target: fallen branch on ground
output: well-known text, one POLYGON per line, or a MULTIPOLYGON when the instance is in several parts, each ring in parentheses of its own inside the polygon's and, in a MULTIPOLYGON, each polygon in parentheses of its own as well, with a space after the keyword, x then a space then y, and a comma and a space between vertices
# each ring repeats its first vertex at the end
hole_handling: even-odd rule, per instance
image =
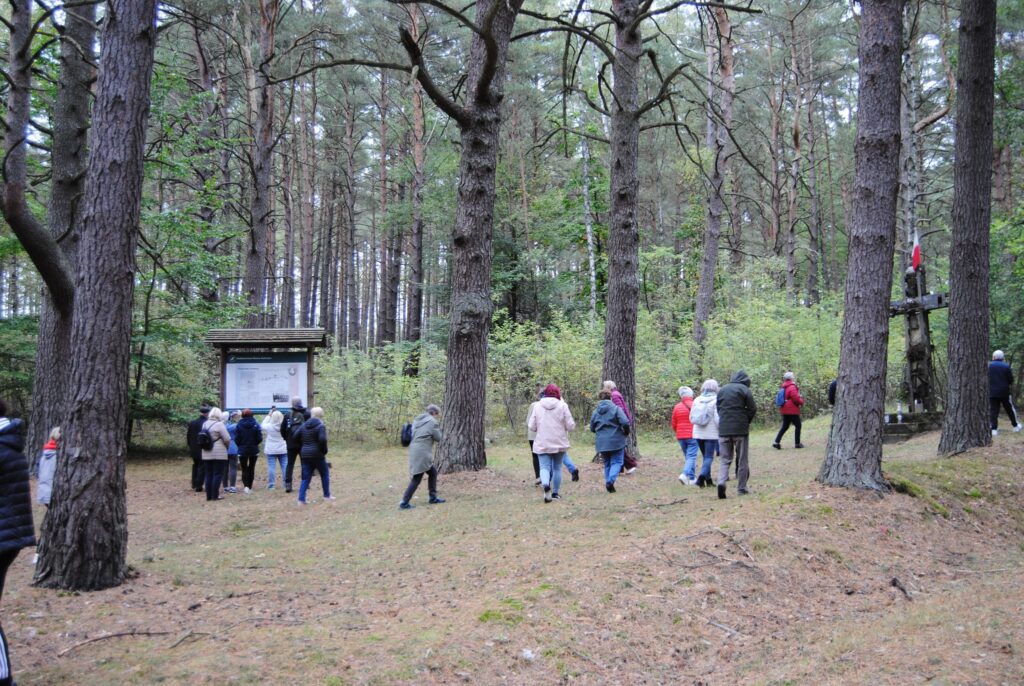
POLYGON ((130 630, 132 631, 119 632, 97 636, 80 642, 58 652, 56 656, 61 657, 79 648, 92 643, 112 638, 132 636, 159 636, 172 634, 172 631, 156 631, 130 630))

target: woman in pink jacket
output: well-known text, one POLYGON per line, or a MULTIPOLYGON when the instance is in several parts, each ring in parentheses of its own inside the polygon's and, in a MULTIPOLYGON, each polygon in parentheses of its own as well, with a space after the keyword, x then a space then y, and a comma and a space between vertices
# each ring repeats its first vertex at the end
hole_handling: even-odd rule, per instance
POLYGON ((546 503, 560 498, 559 491, 560 487, 563 456, 570 446, 568 433, 576 427, 568 406, 560 397, 560 390, 555 384, 549 384, 544 390, 544 396, 537 404, 529 420, 529 430, 536 433, 532 449, 538 454, 540 465, 540 477, 546 503))

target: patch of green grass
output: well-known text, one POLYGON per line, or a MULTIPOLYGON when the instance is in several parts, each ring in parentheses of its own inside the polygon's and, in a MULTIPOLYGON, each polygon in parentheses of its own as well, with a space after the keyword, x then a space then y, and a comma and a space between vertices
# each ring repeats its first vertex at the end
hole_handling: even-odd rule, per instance
POLYGON ((764 552, 768 550, 771 546, 769 542, 763 539, 757 538, 752 540, 750 544, 751 548, 754 552, 764 552))
POLYGON ((980 489, 975 487, 965 492, 965 496, 972 498, 981 498, 985 496, 980 489))
POLYGON ((824 548, 823 553, 827 556, 833 558, 836 562, 840 562, 840 563, 844 561, 844 557, 840 551, 834 548, 824 548))
POLYGON ((921 499, 934 512, 945 518, 949 518, 949 510, 929 494, 923 487, 907 478, 900 476, 894 476, 889 478, 891 486, 897 492, 906 494, 914 498, 921 499))

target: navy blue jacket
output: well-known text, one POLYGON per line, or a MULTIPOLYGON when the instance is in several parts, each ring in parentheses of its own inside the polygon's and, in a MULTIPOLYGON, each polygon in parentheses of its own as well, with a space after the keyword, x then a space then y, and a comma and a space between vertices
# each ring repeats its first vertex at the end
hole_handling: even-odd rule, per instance
POLYGON ((623 410, 608 399, 600 400, 592 415, 590 423, 590 430, 595 433, 595 447, 598 452, 613 452, 623 449, 626 444, 626 431, 630 424, 623 410))
POLYGON ((994 360, 989 363, 988 371, 989 377, 989 398, 1006 398, 1010 396, 1011 388, 1013 384, 1013 375, 1009 364, 1004 361, 998 360, 994 360))
POLYGON ((28 463, 23 453, 22 421, 18 419, 8 420, 0 416, 0 480, 0 552, 4 552, 34 546, 36 543, 34 531, 29 480, 28 463))
POLYGON ((319 418, 310 418, 298 429, 299 435, 301 460, 317 460, 325 457, 328 451, 326 427, 319 418))
POLYGON ((235 442, 237 446, 239 454, 243 456, 253 456, 258 454, 262 436, 261 425, 251 416, 242 418, 235 428, 235 442))

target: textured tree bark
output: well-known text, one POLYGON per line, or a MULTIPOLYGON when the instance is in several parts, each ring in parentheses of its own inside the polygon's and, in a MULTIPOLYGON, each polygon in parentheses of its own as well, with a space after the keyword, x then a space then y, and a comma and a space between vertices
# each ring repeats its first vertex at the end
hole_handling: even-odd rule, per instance
POLYGON ((863 0, 860 25, 858 110, 855 149, 854 217, 851 231, 837 398, 825 458, 817 479, 825 484, 885 491, 889 487, 881 472, 884 395, 889 323, 889 312, 899 176, 900 124, 899 118, 902 21, 902 0, 863 0))
POLYGON ((581 137, 582 187, 584 218, 587 246, 589 286, 589 319, 591 327, 595 326, 597 315, 597 287, 596 248, 589 173, 590 155, 589 142, 586 137, 581 137))
MULTIPOLYGON (((412 222, 410 234, 410 253, 408 259, 408 293, 406 341, 420 341, 423 321, 423 283, 424 279, 423 252, 424 225, 423 218, 423 190, 425 185, 426 147, 425 121, 422 88, 419 82, 414 80, 412 84, 412 117, 413 121, 412 144, 413 172, 412 201, 412 222)), ((410 34, 415 41, 419 41, 419 21, 420 13, 417 5, 412 5, 410 9, 410 34)), ((408 374, 414 376, 418 374, 418 348, 405 368, 408 374)))
POLYGON ((512 31, 522 0, 483 0, 477 3, 476 23, 485 30, 474 34, 469 54, 466 104, 459 110, 461 141, 460 170, 455 224, 452 233, 450 318, 445 385, 443 438, 438 450, 438 466, 442 473, 481 469, 487 465, 484 447, 488 333, 492 310, 490 283, 498 142, 508 47, 512 31))
POLYGON ((992 178, 994 83, 994 59, 996 12, 996 0, 963 0, 959 28, 959 61, 957 69, 956 137, 954 171, 954 195, 952 217, 952 243, 950 249, 950 287, 948 355, 949 374, 945 416, 938 450, 940 454, 951 454, 991 444, 988 420, 988 393, 987 364, 989 343, 989 260, 992 178))
MULTIPOLYGON (((95 4, 86 5, 66 10, 64 30, 61 40, 61 68, 53 111, 52 176, 47 221, 49 232, 60 246, 73 279, 76 267, 76 239, 73 234, 79 212, 87 154, 87 137, 91 102, 90 85, 94 77, 94 56, 90 48, 95 44, 95 4)), ((32 396, 32 407, 27 436, 27 444, 34 463, 51 428, 60 425, 64 418, 72 355, 71 342, 71 313, 63 314, 55 307, 48 293, 42 300, 32 396)))
POLYGON ((143 175, 143 157, 149 106, 149 87, 155 43, 155 0, 110 0, 104 22, 101 57, 89 144, 89 156, 80 225, 79 261, 72 330, 74 388, 65 422, 51 504, 43 521, 35 581, 45 587, 84 590, 102 589, 120 584, 126 575, 127 521, 125 498, 126 429, 128 418, 128 377, 135 257, 143 175))
MULTIPOLYGON (((639 232, 637 221, 639 116, 638 111, 638 72, 642 46, 641 32, 632 24, 640 12, 639 0, 613 0, 612 9, 615 16, 615 59, 613 65, 613 99, 610 120, 610 217, 607 247, 608 271, 608 287, 606 301, 605 341, 602 372, 603 379, 615 381, 627 404, 635 415, 635 348, 639 290, 638 271, 639 232)), ((635 432, 631 432, 630 443, 635 446, 635 432)))
POLYGON ((355 112, 353 106, 345 111, 346 181, 345 197, 346 201, 346 218, 345 275, 345 300, 342 306, 347 306, 346 345, 352 347, 358 347, 361 333, 359 297, 356 276, 357 227, 356 220, 356 169, 357 143, 355 139, 355 112))
POLYGON ((714 83, 716 76, 720 86, 714 89, 709 85, 709 102, 707 124, 707 145, 713 157, 711 174, 709 180, 707 216, 694 316, 693 335, 699 353, 707 336, 706 324, 711 315, 714 302, 714 285, 718 262, 718 252, 721 233, 722 217, 725 212, 724 186, 728 159, 727 151, 728 133, 731 124, 735 86, 733 52, 730 20, 724 8, 719 7, 709 10, 715 20, 714 24, 708 23, 708 72, 709 84, 714 83), (716 107, 711 107, 716 92, 720 97, 716 107))

